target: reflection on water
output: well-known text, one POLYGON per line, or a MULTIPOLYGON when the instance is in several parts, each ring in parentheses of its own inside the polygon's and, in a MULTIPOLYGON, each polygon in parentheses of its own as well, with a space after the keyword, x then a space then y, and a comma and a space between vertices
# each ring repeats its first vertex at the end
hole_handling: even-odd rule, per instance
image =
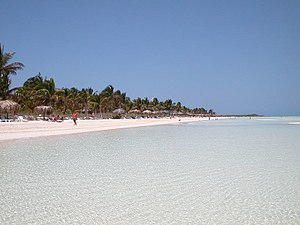
POLYGON ((61 137, 41 138, 2 144, 0 152, 0 224, 7 224, 300 224, 300 126, 288 124, 291 121, 278 118, 274 120, 252 120, 246 119, 207 121, 189 124, 118 130, 76 135, 61 137))

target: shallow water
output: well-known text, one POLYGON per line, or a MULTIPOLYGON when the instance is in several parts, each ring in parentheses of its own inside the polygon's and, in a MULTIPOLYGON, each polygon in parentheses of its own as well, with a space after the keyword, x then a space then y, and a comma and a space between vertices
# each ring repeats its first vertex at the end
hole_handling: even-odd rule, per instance
POLYGON ((59 137, 40 138, 16 141, 9 143, 1 143, 0 158, 0 224, 300 224, 300 125, 290 124, 299 122, 300 118, 269 118, 218 120, 204 121, 196 123, 107 131, 59 137))

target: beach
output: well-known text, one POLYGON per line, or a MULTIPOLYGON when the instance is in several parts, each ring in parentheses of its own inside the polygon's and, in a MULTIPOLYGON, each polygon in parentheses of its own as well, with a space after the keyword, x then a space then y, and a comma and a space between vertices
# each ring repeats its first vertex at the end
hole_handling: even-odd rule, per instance
POLYGON ((73 120, 66 120, 62 122, 33 121, 25 122, 4 122, 0 123, 0 142, 14 140, 19 139, 39 137, 46 137, 56 135, 62 135, 82 133, 126 128, 143 127, 148 126, 161 125, 181 123, 193 122, 202 120, 206 120, 209 118, 190 117, 178 118, 164 118, 156 119, 152 118, 144 119, 120 119, 86 120, 77 120, 78 125, 74 125, 73 120))

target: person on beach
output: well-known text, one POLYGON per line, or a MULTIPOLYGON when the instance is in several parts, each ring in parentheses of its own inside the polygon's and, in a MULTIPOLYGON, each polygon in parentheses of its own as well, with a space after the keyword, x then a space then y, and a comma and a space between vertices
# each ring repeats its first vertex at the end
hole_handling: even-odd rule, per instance
POLYGON ((73 116, 74 125, 77 125, 77 121, 76 123, 77 119, 77 113, 75 112, 74 111, 73 116))

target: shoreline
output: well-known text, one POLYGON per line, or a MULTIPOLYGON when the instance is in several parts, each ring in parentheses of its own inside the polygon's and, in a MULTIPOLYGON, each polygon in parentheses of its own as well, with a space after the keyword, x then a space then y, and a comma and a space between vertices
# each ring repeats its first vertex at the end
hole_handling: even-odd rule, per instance
POLYGON ((53 136, 74 134, 118 129, 133 128, 151 126, 172 124, 176 124, 208 120, 208 118, 191 117, 186 117, 180 118, 174 117, 176 118, 144 119, 114 119, 92 120, 78 120, 78 125, 73 125, 73 120, 66 120, 62 122, 33 121, 25 122, 4 122, 0 123, 0 143, 16 140, 32 138, 53 136))

